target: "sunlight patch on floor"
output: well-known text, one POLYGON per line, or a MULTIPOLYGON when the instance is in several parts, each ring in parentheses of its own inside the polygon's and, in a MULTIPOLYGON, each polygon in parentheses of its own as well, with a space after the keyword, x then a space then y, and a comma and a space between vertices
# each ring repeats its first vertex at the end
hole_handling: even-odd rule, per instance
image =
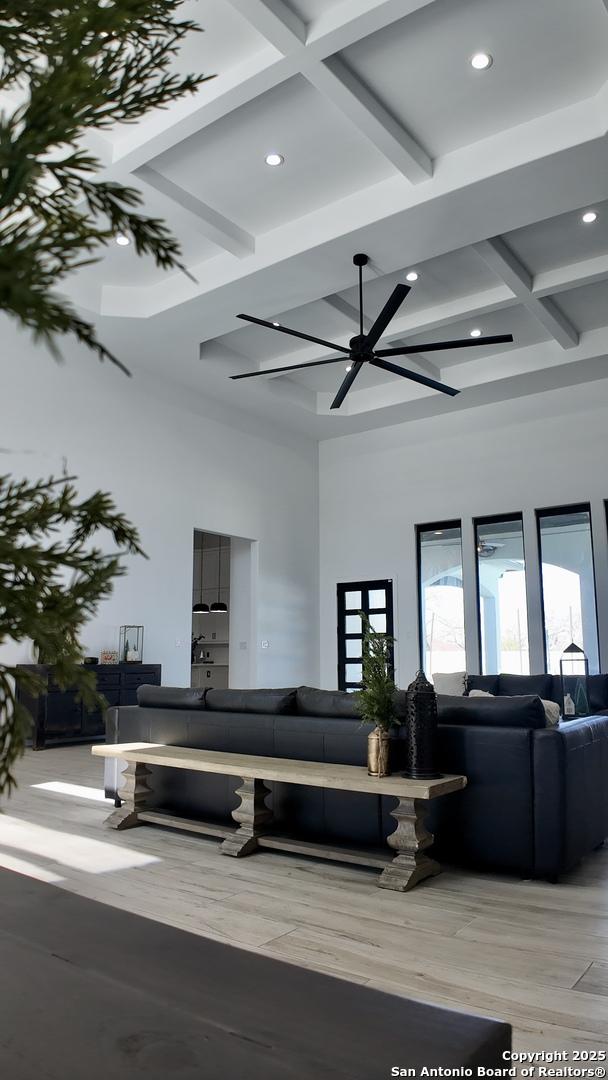
POLYGON ((51 792, 73 796, 79 798, 84 798, 96 801, 102 801, 113 802, 112 798, 107 800, 103 789, 98 789, 76 784, 58 781, 51 781, 42 783, 30 785, 33 788, 51 792))
POLYGON ((100 874, 150 865, 161 861, 158 857, 145 854, 117 844, 113 844, 38 825, 0 814, 0 845, 41 857, 49 861, 91 874, 100 874))
POLYGON ((35 864, 12 855, 6 852, 0 851, 0 867, 47 883, 56 884, 65 880, 61 876, 35 864))

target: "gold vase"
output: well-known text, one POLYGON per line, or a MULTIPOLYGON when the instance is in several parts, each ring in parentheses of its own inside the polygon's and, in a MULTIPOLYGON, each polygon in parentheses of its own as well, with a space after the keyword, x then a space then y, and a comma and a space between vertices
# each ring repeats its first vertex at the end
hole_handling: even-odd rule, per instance
POLYGON ((390 774, 389 761, 390 735, 387 732, 377 727, 368 735, 368 774, 380 778, 390 774))

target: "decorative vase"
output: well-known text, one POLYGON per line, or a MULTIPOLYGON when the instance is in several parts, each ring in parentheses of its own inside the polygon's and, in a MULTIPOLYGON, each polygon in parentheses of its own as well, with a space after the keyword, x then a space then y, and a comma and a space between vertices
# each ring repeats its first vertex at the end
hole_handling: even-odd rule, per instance
POLYGON ((435 691, 422 670, 419 670, 414 680, 410 685, 406 693, 407 766, 404 776, 414 779, 435 779, 441 776, 437 769, 436 760, 437 736, 437 703, 435 691))
POLYGON ((380 778, 390 774, 389 760, 390 740, 389 732, 377 727, 368 735, 368 774, 380 778))

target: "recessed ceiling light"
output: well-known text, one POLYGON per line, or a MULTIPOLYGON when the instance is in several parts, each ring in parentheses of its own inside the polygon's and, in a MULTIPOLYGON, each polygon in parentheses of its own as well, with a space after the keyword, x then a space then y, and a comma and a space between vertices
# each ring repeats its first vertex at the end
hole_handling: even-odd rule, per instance
POLYGON ((284 162, 284 157, 280 153, 273 152, 266 155, 265 162, 268 166, 273 167, 281 166, 284 162))
POLYGON ((349 373, 352 369, 352 363, 349 362, 346 366, 345 370, 349 373))
POLYGON ((129 245, 131 241, 130 241, 129 237, 124 234, 117 234, 115 238, 116 243, 120 246, 125 246, 129 245))
POLYGON ((473 55, 470 60, 471 66, 476 70, 486 70, 493 64, 493 58, 488 52, 478 52, 473 55))
POLYGON ((406 276, 406 280, 410 282, 414 282, 418 280, 419 276, 419 274, 415 271, 410 271, 406 276))
POLYGON ((480 337, 482 333, 481 329, 476 328, 470 331, 470 337, 475 338, 476 338, 480 337))
POLYGON ((273 321, 272 325, 277 328, 280 327, 280 323, 276 321, 273 321))
POLYGON ((582 214, 582 222, 587 224, 596 222, 598 216, 597 212, 593 211, 588 211, 582 214))
POLYGON ((443 535, 443 530, 435 530, 435 531, 434 535, 439 536, 443 535))

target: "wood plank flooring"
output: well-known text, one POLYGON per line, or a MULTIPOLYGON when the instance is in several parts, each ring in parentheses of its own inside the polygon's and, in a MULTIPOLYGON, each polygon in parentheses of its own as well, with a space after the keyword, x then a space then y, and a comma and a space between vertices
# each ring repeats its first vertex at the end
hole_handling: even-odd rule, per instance
POLYGON ((608 1049, 608 848, 594 853, 559 886, 449 868, 405 896, 376 889, 377 872, 265 851, 239 861, 220 857, 215 840, 148 826, 120 833, 103 828, 112 804, 102 801, 103 760, 92 758, 87 745, 28 752, 18 768, 19 787, 0 814, 0 864, 36 874, 62 888, 203 935, 398 994, 509 1020, 514 1028, 514 1047, 521 1050, 608 1049), (68 786, 59 792, 34 786, 49 781, 68 786))

